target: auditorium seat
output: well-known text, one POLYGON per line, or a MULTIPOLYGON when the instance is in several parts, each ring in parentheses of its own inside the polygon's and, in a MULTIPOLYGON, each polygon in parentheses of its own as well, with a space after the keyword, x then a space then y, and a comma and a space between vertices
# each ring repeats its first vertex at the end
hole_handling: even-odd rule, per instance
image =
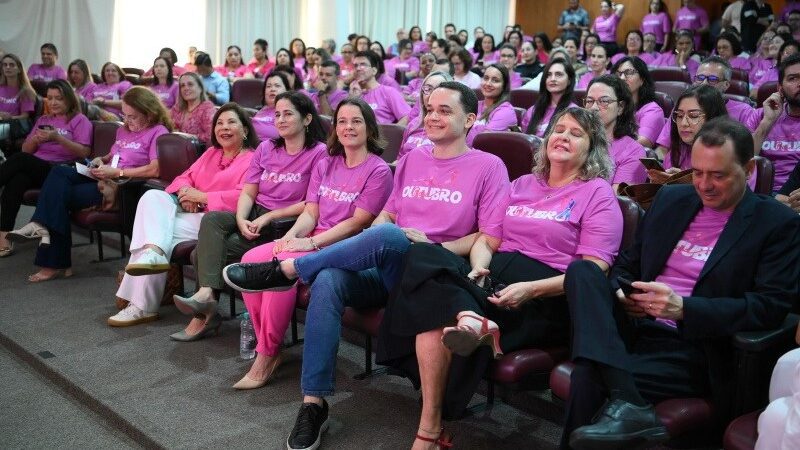
POLYGON ((778 91, 777 81, 772 81, 762 84, 758 89, 756 98, 756 102, 759 107, 761 107, 768 97, 774 93, 778 91))
POLYGON ((31 85, 37 95, 41 97, 46 98, 47 94, 47 86, 48 82, 40 79, 36 79, 34 80, 30 80, 31 85))
POLYGON ((237 79, 231 87, 230 100, 237 103, 243 107, 258 109, 262 108, 262 101, 264 94, 264 80, 260 79, 237 79))
POLYGON ((484 99, 484 97, 482 92, 480 88, 476 88, 472 90, 475 92, 475 93, 479 101, 484 99))
POLYGON ((752 107, 756 107, 755 101, 752 100, 749 96, 745 95, 735 95, 727 93, 726 93, 722 95, 725 99, 729 99, 738 101, 749 104, 752 107))
POLYGON ((145 71, 141 69, 132 67, 123 67, 122 70, 125 74, 132 74, 141 77, 144 75, 145 71))
POLYGON ((326 136, 330 136, 331 132, 333 128, 332 122, 332 118, 331 116, 323 115, 319 115, 324 130, 326 135, 326 136))
POLYGON ((754 449, 758 437, 757 426, 758 418, 762 411, 757 410, 738 417, 731 422, 726 429, 723 438, 723 446, 724 450, 750 450, 754 449))
POLYGON ((521 132, 521 125, 523 117, 527 109, 519 107, 514 107, 515 114, 516 116, 517 124, 515 127, 511 127, 508 131, 514 131, 521 132))
POLYGON ((583 107, 584 103, 584 100, 586 96, 587 92, 586 90, 577 90, 577 89, 573 91, 573 93, 572 98, 574 103, 580 107, 583 107))
POLYGON ((488 131, 480 133, 476 136, 473 142, 473 148, 496 155, 503 161, 508 171, 509 179, 512 181, 526 174, 530 174, 534 163, 534 155, 541 143, 541 139, 536 136, 516 132, 500 131, 488 131))
POLYGON ((189 168, 199 156, 198 150, 201 146, 200 142, 196 136, 190 134, 179 132, 172 132, 158 137, 156 142, 159 166, 159 177, 147 180, 144 188, 155 188, 164 189, 179 175, 189 168))
POLYGON ((749 86, 747 82, 739 80, 734 79, 729 82, 731 86, 727 89, 726 93, 736 95, 745 96, 749 96, 749 86))
POLYGON ((664 113, 664 118, 669 118, 674 108, 674 101, 672 97, 668 94, 661 92, 655 91, 656 102, 661 108, 664 113))
POLYGON ((753 156, 756 163, 757 172, 756 183, 754 192, 758 194, 771 195, 773 191, 774 179, 774 166, 771 160, 761 156, 753 156))
POLYGON ((749 72, 745 70, 739 69, 732 69, 732 80, 736 80, 746 82, 744 83, 749 83, 749 72))
MULTIPOLYGON (((485 376, 487 383, 487 403, 494 403, 495 385, 499 384, 505 388, 515 391, 546 388, 550 373, 556 365, 568 359, 570 355, 569 347, 563 345, 552 345, 539 348, 522 349, 504 355, 500 358, 491 362, 485 376)), ((620 251, 633 244, 636 229, 645 212, 630 198, 619 196, 618 201, 623 214, 623 236, 620 246, 620 251)))
POLYGON ((692 82, 689 72, 678 67, 655 67, 650 69, 651 77, 655 82, 662 81, 670 81, 683 82, 688 84, 692 82))
POLYGON ((381 157, 388 163, 394 162, 397 158, 402 142, 403 134, 405 130, 404 126, 396 124, 379 124, 379 128, 382 136, 386 140, 387 144, 381 157))
POLYGON ((683 92, 691 86, 691 84, 680 81, 655 81, 655 90, 658 92, 662 92, 667 94, 672 97, 673 101, 677 102, 683 92))
POLYGON ((526 110, 533 106, 538 98, 540 92, 526 89, 514 89, 510 91, 510 103, 515 107, 523 108, 526 110))

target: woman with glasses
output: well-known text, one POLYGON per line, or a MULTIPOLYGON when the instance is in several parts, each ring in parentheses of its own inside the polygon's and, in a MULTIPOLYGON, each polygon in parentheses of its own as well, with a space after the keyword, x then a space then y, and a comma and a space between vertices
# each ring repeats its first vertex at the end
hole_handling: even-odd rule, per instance
POLYGON ((521 126, 525 133, 543 137, 550 123, 550 119, 556 114, 571 106, 577 106, 572 103, 572 96, 575 85, 575 73, 572 67, 566 60, 559 58, 552 58, 545 67, 539 87, 539 96, 536 102, 523 116, 521 126))
POLYGON ((499 50, 500 59, 499 63, 505 67, 508 70, 510 79, 510 88, 515 89, 522 86, 522 79, 519 73, 515 71, 517 56, 516 48, 510 44, 503 44, 499 50))
POLYGON ((653 147, 665 123, 664 112, 656 101, 655 86, 647 66, 644 61, 637 57, 623 57, 611 68, 611 73, 625 81, 631 94, 635 113, 635 121, 638 126, 638 133, 636 139, 642 146, 649 148, 653 147))
POLYGON ((509 73, 505 66, 498 64, 492 64, 485 69, 483 78, 480 87, 484 99, 478 102, 478 109, 477 118, 466 137, 466 144, 471 147, 476 136, 485 131, 507 131, 518 126, 516 112, 509 101, 510 89, 509 73))
POLYGON ((413 45, 409 39, 403 39, 398 42, 399 55, 385 61, 385 65, 386 75, 392 79, 396 79, 396 72, 400 72, 404 73, 407 80, 415 78, 420 70, 420 61, 413 54, 413 45))
POLYGON ((705 84, 693 86, 684 91, 678 99, 671 117, 669 148, 665 147, 659 142, 658 152, 664 155, 663 167, 666 171, 660 171, 653 169, 648 170, 648 175, 651 180, 657 183, 663 183, 672 174, 691 168, 691 147, 695 137, 704 123, 714 118, 728 115, 722 95, 714 88, 705 84))
POLYGON ((406 154, 415 149, 426 147, 432 147, 432 142, 428 139, 424 129, 423 122, 424 118, 427 113, 427 101, 434 89, 439 86, 442 82, 454 80, 449 73, 436 71, 429 74, 423 81, 419 93, 418 102, 412 110, 418 113, 412 117, 409 113, 409 122, 403 133, 403 137, 400 149, 397 158, 398 161, 406 154))
POLYGON ((611 63, 614 64, 625 56, 633 56, 638 57, 648 64, 652 64, 655 59, 655 55, 644 52, 644 38, 642 33, 638 30, 630 30, 626 36, 626 47, 625 51, 614 55, 611 59, 611 63))
POLYGON ((749 59, 739 56, 742 51, 741 43, 738 37, 732 32, 723 32, 717 39, 715 45, 717 55, 726 60, 730 64, 733 69, 739 69, 749 72, 751 69, 751 63, 749 59))
POLYGON ((355 70, 353 59, 355 52, 352 45, 346 42, 341 49, 340 73, 339 78, 343 85, 349 85, 354 76, 355 70))
POLYGON ((638 127, 634 117, 634 104, 630 91, 625 82, 613 75, 604 75, 591 81, 584 102, 584 107, 591 111, 596 111, 604 127, 609 146, 608 151, 614 166, 611 183, 616 193, 620 183, 639 184, 646 181, 647 175, 644 167, 639 160, 647 155, 641 144, 636 141, 638 127))
POLYGON ((473 59, 469 52, 465 48, 455 53, 452 53, 449 57, 454 69, 453 79, 463 84, 472 89, 476 89, 480 87, 481 79, 479 75, 471 71, 473 59))

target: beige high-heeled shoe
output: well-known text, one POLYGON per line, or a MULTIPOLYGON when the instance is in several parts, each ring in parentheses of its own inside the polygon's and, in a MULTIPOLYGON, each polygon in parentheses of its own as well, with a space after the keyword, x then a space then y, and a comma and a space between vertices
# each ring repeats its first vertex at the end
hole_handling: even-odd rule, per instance
POLYGON ((266 377, 262 380, 255 380, 246 375, 239 381, 233 385, 233 388, 239 390, 245 390, 256 389, 262 387, 267 384, 267 383, 273 375, 276 369, 282 361, 281 355, 279 353, 273 360, 272 366, 267 372, 266 377))

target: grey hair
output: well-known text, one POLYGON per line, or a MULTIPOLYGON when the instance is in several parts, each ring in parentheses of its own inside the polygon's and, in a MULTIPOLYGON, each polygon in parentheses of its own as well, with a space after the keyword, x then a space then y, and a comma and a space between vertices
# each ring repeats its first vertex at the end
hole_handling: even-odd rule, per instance
POLYGON ((551 50, 549 54, 549 59, 554 59, 558 53, 560 53, 564 56, 564 60, 567 61, 571 61, 571 58, 567 52, 566 48, 562 46, 560 47, 556 47, 551 50))
POLYGON ((540 146, 534 157, 534 164, 533 173, 542 178, 548 178, 550 171, 550 163, 546 150, 556 124, 563 117, 568 114, 577 121, 589 137, 589 145, 587 158, 579 170, 578 178, 582 180, 587 181, 598 177, 610 181, 614 172, 614 165, 609 153, 609 143, 602 123, 597 112, 577 107, 569 107, 554 115, 540 146))

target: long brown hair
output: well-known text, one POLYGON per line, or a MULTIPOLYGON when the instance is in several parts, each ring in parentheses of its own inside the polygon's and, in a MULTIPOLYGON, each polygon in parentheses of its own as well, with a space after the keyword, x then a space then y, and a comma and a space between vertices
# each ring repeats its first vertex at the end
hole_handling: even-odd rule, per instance
POLYGON ((367 150, 371 153, 378 155, 382 154, 386 145, 386 142, 381 135, 377 120, 373 110, 365 101, 360 98, 351 97, 342 101, 338 106, 334 114, 333 123, 334 130, 328 140, 328 152, 330 156, 345 156, 344 147, 339 140, 336 131, 336 127, 339 111, 346 105, 350 105, 358 107, 362 114, 367 130, 367 150))
MULTIPOLYGON (((21 60, 17 55, 10 53, 3 55, 0 61, 4 59, 9 58, 13 60, 17 66, 19 72, 18 76, 19 90, 18 97, 25 97, 32 100, 35 99, 36 95, 28 78, 23 64, 21 60)), ((0 85, 8 86, 8 81, 4 74, 0 70, 0 85)))
POLYGON ((148 88, 141 86, 134 86, 123 95, 122 101, 126 104, 147 117, 149 127, 160 124, 166 127, 169 131, 173 131, 175 127, 168 113, 160 99, 148 88))

